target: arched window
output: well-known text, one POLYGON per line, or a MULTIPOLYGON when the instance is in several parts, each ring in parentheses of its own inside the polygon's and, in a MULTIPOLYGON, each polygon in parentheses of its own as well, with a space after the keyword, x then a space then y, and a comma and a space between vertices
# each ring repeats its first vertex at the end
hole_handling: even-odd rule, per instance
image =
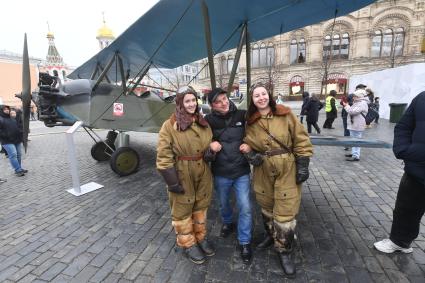
POLYGON ((306 58, 306 44, 304 39, 303 38, 299 40, 298 47, 298 63, 304 63, 306 58))
POLYGON ((251 57, 252 67, 254 68, 259 67, 259 54, 260 52, 258 44, 254 44, 252 51, 252 59, 251 57))
POLYGON ((298 46, 296 38, 291 41, 290 48, 290 64, 293 64, 297 62, 298 54, 298 46))
POLYGON ((62 70, 62 74, 64 79, 66 78, 66 71, 64 70, 62 70))
POLYGON ((267 61, 266 65, 271 66, 274 64, 275 58, 275 52, 274 47, 272 43, 269 43, 267 47, 267 61))
POLYGON ((58 72, 57 70, 53 70, 53 74, 55 77, 59 77, 58 72))
POLYGON ((340 58, 343 59, 348 59, 349 55, 349 46, 350 42, 349 39, 349 35, 348 33, 344 33, 342 36, 340 51, 340 58))
POLYGON ((331 37, 330 35, 326 35, 324 40, 323 49, 323 58, 324 62, 328 58, 330 57, 331 48, 332 40, 331 42, 331 37))
POLYGON ((380 57, 381 55, 382 37, 382 32, 379 30, 378 30, 374 32, 374 37, 373 35, 372 41, 371 56, 374 57, 380 57))
POLYGON ((335 34, 334 36, 333 34, 332 49, 332 56, 333 58, 337 58, 339 57, 340 49, 340 38, 339 34, 335 34))
POLYGON ((382 45, 381 56, 390 56, 393 43, 393 33, 392 29, 388 29, 386 30, 385 31, 383 37, 382 45))
POLYGON ((341 34, 334 34, 331 39, 331 35, 326 35, 324 39, 323 48, 323 60, 327 60, 331 55, 333 60, 334 59, 348 59, 349 51, 349 34, 344 32, 341 36, 341 34))
POLYGON ((397 28, 395 31, 395 36, 393 52, 394 52, 394 56, 401 56, 403 52, 404 38, 404 29, 402 28, 397 28))
POLYGON ((227 74, 227 61, 226 57, 223 56, 220 61, 221 71, 220 73, 223 74, 227 74))
POLYGON ((232 73, 231 72, 234 62, 234 58, 231 56, 229 56, 227 60, 227 67, 228 73, 232 73))
POLYGON ((267 65, 267 52, 265 43, 261 43, 260 48, 260 60, 259 58, 260 67, 263 67, 267 65))

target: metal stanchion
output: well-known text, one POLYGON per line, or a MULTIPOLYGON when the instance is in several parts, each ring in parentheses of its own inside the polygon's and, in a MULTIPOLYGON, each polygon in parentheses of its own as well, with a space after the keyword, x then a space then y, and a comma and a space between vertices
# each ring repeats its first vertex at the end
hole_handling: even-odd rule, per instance
POLYGON ((83 122, 78 120, 73 126, 66 131, 66 137, 68 149, 68 156, 69 160, 72 179, 73 188, 66 190, 70 193, 76 196, 80 196, 85 194, 103 187, 104 186, 99 184, 92 182, 80 186, 80 183, 78 171, 78 164, 75 151, 75 147, 73 137, 74 133, 82 126, 83 122))

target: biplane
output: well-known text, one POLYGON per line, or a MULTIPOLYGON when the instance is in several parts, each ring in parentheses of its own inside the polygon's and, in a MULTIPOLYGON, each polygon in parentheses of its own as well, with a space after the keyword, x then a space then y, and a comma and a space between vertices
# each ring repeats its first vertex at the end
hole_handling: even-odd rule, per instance
MULTIPOLYGON (((111 129, 104 141, 91 135, 95 142, 92 151, 93 158, 100 161, 110 159, 111 168, 121 176, 128 175, 136 171, 139 163, 139 156, 125 141, 114 146, 116 137, 127 131, 136 131, 157 132, 175 108, 171 97, 164 99, 152 92, 139 96, 133 95, 136 88, 152 66, 172 69, 208 57, 208 65, 211 81, 211 88, 216 87, 213 55, 236 48, 236 55, 228 83, 228 90, 233 84, 243 48, 246 52, 246 76, 247 86, 251 85, 250 43, 302 27, 350 13, 374 2, 370 0, 267 0, 161 0, 108 46, 79 67, 69 75, 70 81, 62 84, 53 77, 41 75, 38 91, 33 97, 37 104, 40 118, 47 126, 70 125, 78 120, 83 121, 83 125, 89 134, 93 128, 111 129)), ((27 142, 29 119, 29 105, 31 100, 29 80, 28 56, 25 42, 24 53, 23 100, 25 135, 24 147, 27 142)), ((386 145, 376 141, 368 142, 348 139, 343 140, 333 137, 312 137, 313 144, 330 145, 382 147, 386 145)))

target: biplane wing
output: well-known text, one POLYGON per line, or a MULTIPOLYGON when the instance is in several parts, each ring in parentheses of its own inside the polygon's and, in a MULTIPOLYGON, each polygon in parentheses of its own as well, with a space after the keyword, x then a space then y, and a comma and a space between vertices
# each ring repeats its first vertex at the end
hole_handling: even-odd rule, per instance
MULTIPOLYGON (((68 76, 73 79, 84 78, 89 79, 98 66, 105 67, 117 52, 122 59, 124 69, 129 77, 136 77, 142 68, 152 62, 158 67, 173 68, 207 57, 207 50, 205 46, 205 36, 202 9, 203 0, 162 0, 136 21, 109 46, 98 53, 68 76)), ((238 43, 240 31, 246 22, 251 41, 256 41, 326 20, 337 16, 341 16, 357 10, 375 1, 372 0, 232 0, 204 0, 209 12, 209 18, 211 29, 211 43, 214 54, 235 48, 238 43)), ((114 74, 118 68, 113 65, 108 74, 111 80, 120 79, 120 75, 114 74)))

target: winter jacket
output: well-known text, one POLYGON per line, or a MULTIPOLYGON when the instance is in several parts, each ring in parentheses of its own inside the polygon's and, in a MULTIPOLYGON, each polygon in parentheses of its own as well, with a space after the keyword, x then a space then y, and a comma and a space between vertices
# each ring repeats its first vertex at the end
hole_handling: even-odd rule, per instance
POLYGON ((250 167, 246 159, 239 149, 245 135, 245 117, 246 111, 237 109, 233 102, 229 101, 229 111, 225 116, 215 111, 205 116, 206 119, 213 131, 213 140, 217 141, 221 144, 222 148, 216 155, 215 160, 211 163, 211 168, 214 175, 231 179, 235 179, 242 176, 250 173, 250 167))
POLYGON ((318 100, 317 98, 313 97, 309 99, 309 101, 306 106, 306 114, 307 116, 306 121, 309 123, 316 123, 318 120, 320 108, 321 110, 323 107, 323 103, 318 100))
POLYGON ((189 128, 184 131, 178 131, 174 113, 172 117, 164 122, 159 133, 157 149, 157 158, 156 163, 157 169, 166 169, 176 167, 180 183, 185 190, 184 194, 169 193, 170 200, 174 203, 182 204, 181 211, 185 210, 184 206, 194 204, 196 199, 196 209, 201 210, 207 208, 211 200, 212 188, 212 177, 210 169, 208 165, 202 158, 196 161, 178 160, 178 156, 197 156, 201 155, 208 149, 212 139, 212 135, 211 128, 201 126, 194 121, 189 128))
POLYGON ((416 179, 423 184, 425 184, 425 110, 425 92, 422 92, 413 99, 410 105, 400 120, 395 127, 394 133, 393 151, 397 159, 403 159, 405 166, 405 172, 416 179))
POLYGON ((350 130, 360 131, 364 131, 366 123, 365 120, 364 116, 366 116, 368 111, 368 103, 369 99, 366 97, 362 97, 364 98, 355 98, 352 106, 348 105, 347 105, 343 108, 348 112, 347 127, 350 130))
POLYGON ((262 125, 278 140, 292 150, 292 153, 286 153, 278 155, 269 156, 265 156, 263 162, 260 166, 254 167, 253 178, 253 185, 257 201, 263 209, 272 210, 275 218, 282 222, 291 221, 298 212, 301 199, 301 185, 296 184, 296 167, 295 158, 301 156, 311 157, 313 153, 313 148, 308 135, 305 129, 288 107, 277 105, 275 113, 267 116, 261 116, 258 112, 249 118, 244 141, 255 151, 263 153, 273 149, 279 149, 282 147, 262 129, 262 125), (285 206, 279 205, 280 201, 284 201, 285 206))
POLYGON ((309 100, 310 99, 309 94, 308 92, 304 92, 302 95, 303 101, 301 108, 300 116, 301 115, 306 115, 306 110, 305 108, 309 100))
POLYGON ((10 115, 3 112, 4 106, 0 108, 0 143, 3 144, 17 144, 22 143, 23 139, 23 130, 22 125, 18 123, 16 119, 10 118, 10 115))

